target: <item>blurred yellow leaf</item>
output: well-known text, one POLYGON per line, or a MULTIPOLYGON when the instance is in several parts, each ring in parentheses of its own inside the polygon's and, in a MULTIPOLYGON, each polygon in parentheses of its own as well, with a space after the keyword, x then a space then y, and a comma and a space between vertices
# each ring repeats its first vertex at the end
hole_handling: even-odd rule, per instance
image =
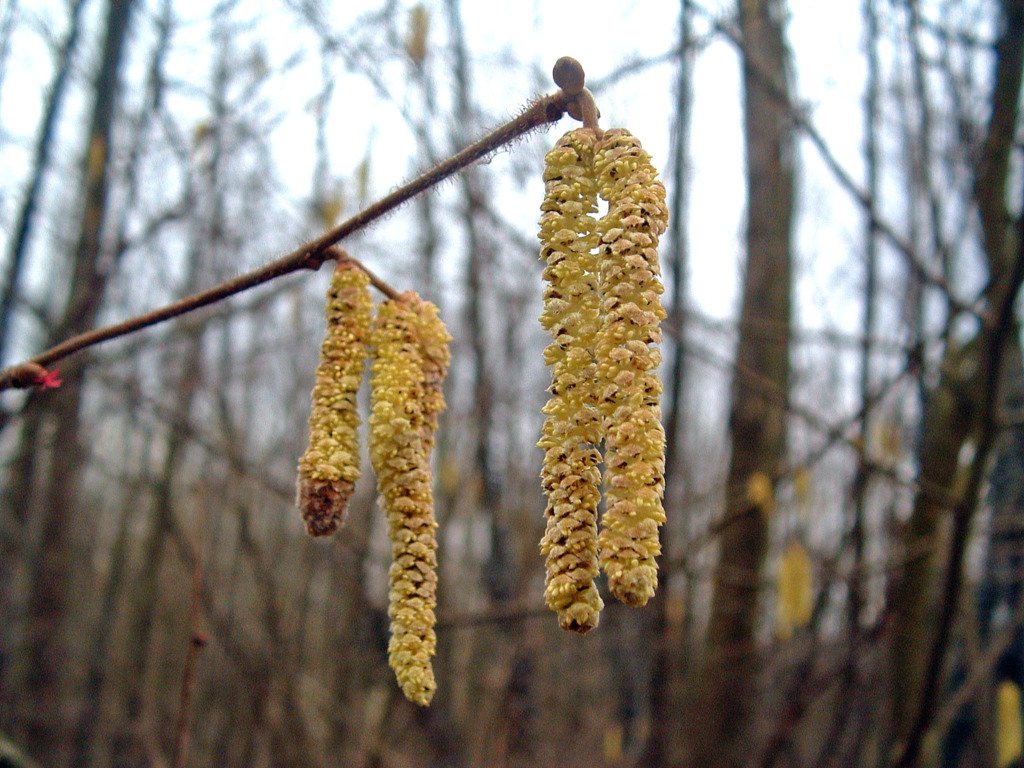
POLYGON ((335 226, 338 222, 341 214, 344 209, 344 197, 343 192, 339 186, 334 194, 328 195, 314 204, 315 212, 319 224, 325 229, 329 229, 335 226))
POLYGON ((782 556, 777 584, 778 593, 777 620, 778 636, 782 639, 788 639, 798 629, 807 625, 810 620, 812 612, 812 571, 810 559, 801 542, 793 542, 782 556))
POLYGON ((1015 762, 1021 757, 1024 746, 1024 724, 1022 724, 1021 701, 1021 690, 1013 681, 1005 680, 1000 682, 997 689, 996 702, 997 731, 996 735, 997 763, 998 768, 1005 768, 1015 762))
POLYGON ((802 506, 807 504, 810 500, 811 484, 811 479, 810 474, 806 468, 801 467, 796 470, 793 477, 793 486, 795 498, 798 504, 802 506))
POLYGON ((213 127, 211 122, 204 120, 196 124, 192 131, 192 137, 193 145, 198 147, 200 145, 213 133, 213 127))
POLYGON ((899 424, 893 419, 886 419, 877 426, 875 431, 877 444, 882 456, 889 460, 894 460, 900 457, 903 449, 901 432, 899 424))
POLYGON ((87 174, 90 179, 94 179, 100 176, 105 163, 107 147, 106 142, 99 136, 95 137, 90 145, 87 160, 87 174))
POLYGON ((774 491, 772 482, 768 476, 761 472, 755 472, 748 479, 746 491, 746 497, 748 502, 756 506, 762 513, 767 514, 771 512, 774 506, 774 491))
POLYGON ((620 763, 623 757, 623 732, 621 726, 614 725, 607 728, 604 733, 603 742, 603 754, 605 763, 611 765, 620 763))
POLYGON ((421 66, 428 53, 429 12, 423 3, 418 3, 409 10, 409 27, 405 42, 405 49, 410 58, 417 67, 421 66))

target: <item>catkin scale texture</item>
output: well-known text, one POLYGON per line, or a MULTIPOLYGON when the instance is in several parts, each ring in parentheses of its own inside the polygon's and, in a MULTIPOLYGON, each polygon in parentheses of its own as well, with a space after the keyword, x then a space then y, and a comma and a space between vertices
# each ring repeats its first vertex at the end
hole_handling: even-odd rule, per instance
POLYGON ((668 214, 664 188, 639 141, 624 129, 607 130, 595 150, 594 166, 599 193, 608 203, 608 213, 597 223, 601 324, 595 343, 596 375, 605 441, 605 504, 598 544, 600 561, 613 595, 629 605, 642 606, 653 596, 657 582, 656 557, 660 554, 659 529, 665 518, 663 506, 665 437, 661 421, 660 396, 663 388, 659 376, 661 331, 658 323, 666 316, 659 297, 663 293, 657 249, 658 239, 667 226, 668 214))
POLYGON ((369 277, 351 262, 340 261, 332 276, 325 309, 327 328, 315 377, 309 421, 310 443, 298 463, 297 505, 304 519, 308 533, 313 536, 329 535, 343 523, 348 502, 360 473, 358 430, 360 422, 357 406, 357 393, 363 376, 373 304, 369 292, 369 277))
POLYGON ((430 458, 438 416, 445 406, 441 389, 449 360, 447 344, 450 339, 432 303, 422 301, 415 293, 407 292, 400 301, 385 301, 380 305, 370 338, 373 354, 371 383, 370 454, 378 482, 380 507, 385 511, 392 551, 392 564, 389 570, 389 616, 391 620, 389 662, 406 697, 421 706, 429 703, 437 686, 430 661, 436 649, 435 623, 437 550, 430 458))
POLYGON ((600 500, 600 461, 601 421, 597 406, 594 348, 600 317, 595 250, 597 243, 593 214, 598 208, 592 165, 595 138, 591 130, 581 129, 567 133, 546 156, 545 192, 540 223, 541 257, 545 262, 544 310, 539 320, 553 340, 544 353, 545 362, 551 369, 550 399, 542 411, 546 417, 538 446, 545 450, 541 478, 547 499, 545 532, 540 549, 546 556, 546 602, 558 615, 561 627, 583 633, 596 626, 603 603, 594 582, 598 572, 597 549, 597 513, 600 500))

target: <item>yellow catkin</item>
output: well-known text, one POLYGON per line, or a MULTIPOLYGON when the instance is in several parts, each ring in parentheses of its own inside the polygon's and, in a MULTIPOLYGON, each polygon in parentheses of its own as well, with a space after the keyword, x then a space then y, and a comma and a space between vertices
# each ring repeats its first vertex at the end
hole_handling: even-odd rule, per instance
POLYGON ((423 406, 424 426, 422 432, 428 451, 433 448, 440 413, 446 408, 443 392, 443 385, 451 359, 448 345, 452 338, 440 318, 438 308, 431 302, 422 300, 416 293, 410 291, 403 295, 406 301, 416 314, 421 353, 423 360, 423 379, 424 393, 423 406))
POLYGON ((812 565, 807 552, 800 542, 793 542, 784 553, 780 565, 777 584, 777 635, 784 640, 791 638, 795 632, 809 623, 813 612, 812 575, 812 565))
POLYGON ((418 3, 409 10, 409 27, 405 41, 405 49, 407 54, 417 67, 422 66, 428 52, 428 41, 430 17, 427 7, 422 3, 418 3))
POLYGON ((310 443, 298 463, 297 504, 311 536, 329 535, 344 522, 347 504, 360 473, 358 430, 360 423, 356 399, 364 370, 373 305, 369 290, 369 280, 365 272, 349 262, 340 261, 332 275, 326 306, 327 328, 315 377, 309 421, 310 443))
POLYGON ((663 506, 665 437, 661 421, 660 399, 662 384, 657 371, 662 359, 657 345, 661 340, 660 321, 666 316, 659 297, 663 292, 657 246, 668 220, 664 186, 656 180, 657 172, 637 139, 624 129, 607 130, 596 148, 594 163, 599 193, 609 203, 608 213, 597 223, 600 242, 598 249, 602 321, 595 348, 600 407, 604 422, 605 452, 605 506, 599 539, 600 562, 612 593, 625 604, 643 606, 654 593, 657 581, 656 557, 660 554, 659 529, 665 518, 663 506))
POLYGON ((763 515, 770 515, 775 506, 775 496, 773 484, 770 478, 764 472, 754 472, 748 477, 746 489, 746 501, 752 505, 763 515))
POLYGON ((580 129, 567 133, 546 156, 545 179, 546 191, 540 223, 541 258, 545 260, 544 310, 540 320, 554 342, 545 349, 545 362, 551 369, 550 398, 543 411, 546 415, 539 447, 545 450, 541 478, 547 498, 545 533, 540 548, 546 556, 546 602, 558 615, 561 628, 584 633, 597 625, 603 603, 594 582, 598 572, 597 549, 597 513, 600 500, 600 459, 601 421, 596 405, 594 345, 599 323, 595 221, 592 215, 597 209, 597 194, 592 167, 595 138, 590 130, 580 129))
POLYGON ((996 767, 1003 768, 1017 764, 1024 750, 1024 729, 1022 725, 1021 690, 1012 680, 1003 680, 998 683, 996 694, 996 767))
POLYGON ((428 705, 436 688, 431 662, 436 647, 435 624, 437 565, 430 456, 438 415, 445 406, 441 388, 449 360, 447 345, 449 337, 433 305, 409 291, 398 301, 385 301, 379 306, 370 341, 373 351, 371 384, 370 453, 378 484, 380 504, 386 516, 392 549, 392 563, 389 573, 389 616, 392 624, 388 659, 405 696, 418 705, 428 705))

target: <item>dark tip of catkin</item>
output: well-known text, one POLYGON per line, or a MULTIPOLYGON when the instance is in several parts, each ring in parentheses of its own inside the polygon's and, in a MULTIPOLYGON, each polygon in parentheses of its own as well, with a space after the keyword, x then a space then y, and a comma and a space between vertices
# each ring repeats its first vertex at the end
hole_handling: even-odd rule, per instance
POLYGON ((301 510, 308 535, 315 537, 329 535, 343 525, 347 511, 347 503, 354 489, 352 484, 342 480, 329 481, 299 476, 297 483, 297 506, 301 510))

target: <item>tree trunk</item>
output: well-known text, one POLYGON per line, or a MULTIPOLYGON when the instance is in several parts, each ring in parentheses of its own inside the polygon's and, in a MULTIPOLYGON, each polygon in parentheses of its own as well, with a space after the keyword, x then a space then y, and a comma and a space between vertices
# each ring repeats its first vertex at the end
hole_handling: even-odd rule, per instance
MULTIPOLYGON (((72 360, 64 369, 64 385, 56 392, 32 396, 24 422, 23 443, 31 453, 22 452, 18 464, 36 465, 45 453, 50 453, 39 506, 41 543, 30 588, 27 613, 28 670, 25 695, 32 705, 26 731, 29 748, 53 765, 62 765, 70 723, 65 722, 65 692, 62 683, 69 656, 61 629, 69 607, 75 535, 73 526, 78 484, 85 453, 78 439, 84 363, 72 360), (52 440, 48 445, 38 444, 39 428, 48 422, 53 425, 52 440)), ((84 173, 83 207, 72 268, 71 291, 63 317, 51 339, 62 339, 92 327, 101 303, 108 274, 101 267, 102 234, 107 213, 110 137, 120 88, 119 73, 134 0, 111 0, 107 13, 102 62, 96 80, 84 173)), ((23 495, 13 499, 15 515, 27 520, 31 488, 22 486, 23 495)))
POLYGON ((791 225, 794 203, 794 150, 783 26, 785 8, 779 0, 739 0, 742 41, 748 209, 747 256, 729 426, 732 445, 719 559, 714 572, 712 603, 704 655, 692 679, 688 733, 691 764, 702 766, 737 766, 743 763, 742 750, 751 712, 751 699, 757 667, 754 644, 762 563, 766 548, 773 487, 784 452, 789 366, 791 259, 791 225))
POLYGON ((655 639, 650 698, 650 734, 642 756, 642 765, 651 767, 678 764, 684 755, 683 732, 676 720, 685 709, 682 704, 684 685, 687 634, 681 624, 679 613, 669 607, 672 564, 677 553, 674 542, 684 531, 680 524, 685 518, 684 504, 690 481, 686 458, 686 428, 687 378, 685 341, 688 323, 687 291, 689 259, 687 237, 687 218, 689 195, 689 158, 692 97, 691 0, 681 0, 679 18, 679 68, 676 89, 676 109, 673 142, 671 227, 670 231, 672 292, 668 315, 675 326, 675 335, 668 354, 671 372, 666 385, 666 510, 669 523, 663 527, 661 536, 663 556, 660 563, 658 588, 649 610, 653 613, 651 630, 655 639))

